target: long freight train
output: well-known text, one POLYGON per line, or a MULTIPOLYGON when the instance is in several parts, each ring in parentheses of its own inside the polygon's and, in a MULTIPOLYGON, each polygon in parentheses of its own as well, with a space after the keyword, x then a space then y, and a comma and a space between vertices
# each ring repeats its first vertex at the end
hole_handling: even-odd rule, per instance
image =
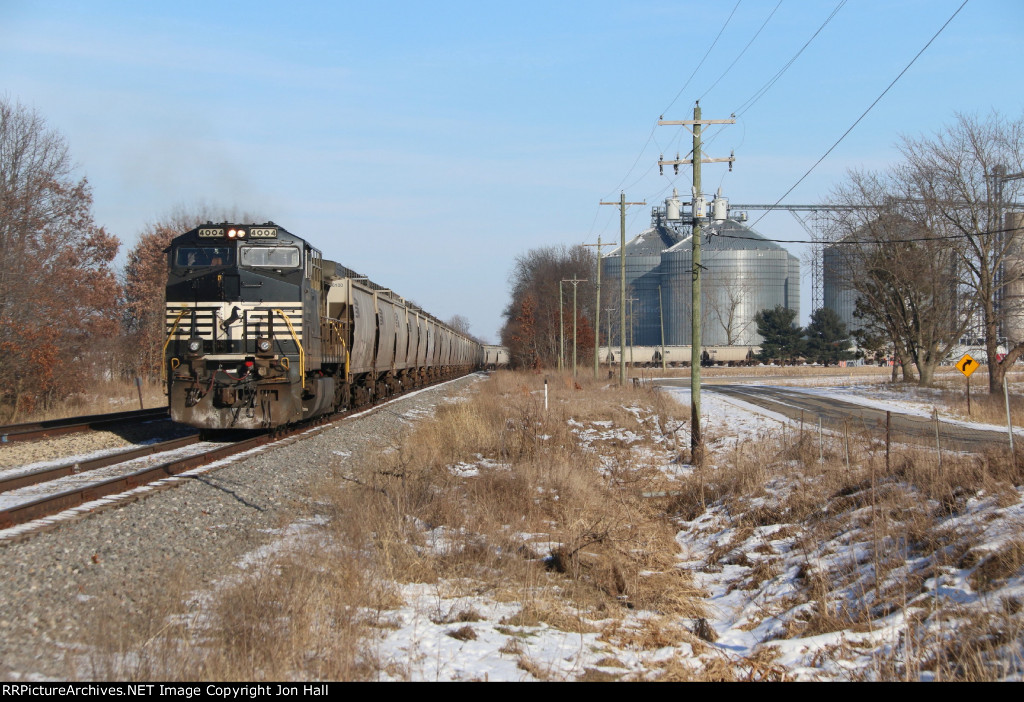
POLYGON ((266 429, 361 405, 403 390, 467 373, 485 364, 483 347, 392 292, 323 257, 315 247, 272 222, 260 225, 206 224, 180 235, 171 242, 166 297, 167 336, 163 352, 171 419, 203 429, 266 429))

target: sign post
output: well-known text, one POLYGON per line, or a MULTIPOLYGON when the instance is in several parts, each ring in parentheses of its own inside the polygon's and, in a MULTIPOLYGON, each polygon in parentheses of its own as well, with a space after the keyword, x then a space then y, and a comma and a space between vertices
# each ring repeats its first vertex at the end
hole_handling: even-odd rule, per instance
POLYGON ((968 416, 971 416, 970 393, 970 383, 969 379, 971 374, 976 370, 979 364, 969 354, 965 354, 954 366, 965 376, 967 383, 967 404, 968 416))

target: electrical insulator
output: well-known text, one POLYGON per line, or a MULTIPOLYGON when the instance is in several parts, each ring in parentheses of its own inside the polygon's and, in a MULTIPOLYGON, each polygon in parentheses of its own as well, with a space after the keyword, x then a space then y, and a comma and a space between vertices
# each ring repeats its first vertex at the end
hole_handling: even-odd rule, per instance
POLYGON ((660 156, 659 154, 659 175, 663 175, 663 162, 664 158, 662 153, 660 156))
POLYGON ((679 156, 678 151, 676 157, 676 162, 674 165, 674 172, 677 176, 679 173, 679 166, 678 162, 679 160, 679 156))

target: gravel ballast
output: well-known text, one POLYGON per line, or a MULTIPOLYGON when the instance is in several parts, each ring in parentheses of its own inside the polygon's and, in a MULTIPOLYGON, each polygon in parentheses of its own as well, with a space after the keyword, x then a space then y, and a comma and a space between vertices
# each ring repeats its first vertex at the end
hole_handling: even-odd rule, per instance
POLYGON ((236 572, 240 557, 274 540, 278 531, 309 512, 301 507, 316 497, 310 491, 332 463, 357 459, 362 451, 402 435, 414 418, 427 414, 438 401, 470 386, 482 376, 473 375, 403 397, 363 414, 274 446, 233 463, 195 476, 174 479, 179 483, 169 489, 149 491, 134 501, 61 523, 56 528, 0 545, 4 576, 0 588, 0 680, 62 679, 91 676, 80 661, 82 649, 96 642, 97 634, 88 627, 103 619, 111 600, 133 612, 174 593, 203 590, 236 572))
POLYGON ((142 423, 125 425, 121 429, 78 432, 35 441, 13 442, 0 445, 0 472, 42 462, 52 462, 74 456, 83 456, 100 451, 132 448, 145 441, 163 440, 196 433, 195 429, 182 425, 176 425, 166 419, 142 423))

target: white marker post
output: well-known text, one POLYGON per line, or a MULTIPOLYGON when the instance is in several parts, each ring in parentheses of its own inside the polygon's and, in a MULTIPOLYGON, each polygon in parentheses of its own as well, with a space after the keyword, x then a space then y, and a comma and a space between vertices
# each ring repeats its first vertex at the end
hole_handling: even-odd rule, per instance
POLYGON ((1012 460, 1014 453, 1014 445, 1013 432, 1008 395, 1008 388, 1006 376, 1004 375, 1003 381, 1004 397, 1006 411, 1008 431, 1009 440, 1009 444, 1012 460))

